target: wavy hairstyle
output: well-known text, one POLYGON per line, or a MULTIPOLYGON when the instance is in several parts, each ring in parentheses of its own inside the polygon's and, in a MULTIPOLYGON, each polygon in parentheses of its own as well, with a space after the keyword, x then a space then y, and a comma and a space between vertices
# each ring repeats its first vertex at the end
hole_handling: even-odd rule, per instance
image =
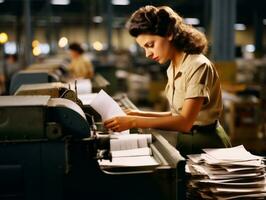
POLYGON ((142 34, 147 34, 158 35, 163 37, 172 35, 173 37, 172 42, 176 49, 181 50, 189 54, 195 54, 206 53, 207 49, 207 40, 205 35, 192 26, 184 23, 182 17, 181 17, 169 7, 165 6, 159 7, 148 5, 140 8, 132 14, 130 18, 127 22, 126 27, 129 31, 130 35, 136 37, 142 34))

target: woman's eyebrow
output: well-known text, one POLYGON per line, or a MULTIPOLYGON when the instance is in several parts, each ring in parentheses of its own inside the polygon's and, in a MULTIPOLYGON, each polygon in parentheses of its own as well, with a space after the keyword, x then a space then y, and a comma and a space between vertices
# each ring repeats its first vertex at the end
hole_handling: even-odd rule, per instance
POLYGON ((149 47, 152 43, 152 41, 150 41, 146 43, 145 42, 144 47, 149 47))

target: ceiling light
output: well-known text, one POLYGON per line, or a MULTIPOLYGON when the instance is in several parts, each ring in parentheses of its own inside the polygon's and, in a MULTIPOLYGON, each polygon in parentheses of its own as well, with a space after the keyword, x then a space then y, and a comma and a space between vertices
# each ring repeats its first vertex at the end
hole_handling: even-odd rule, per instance
POLYGON ((56 5, 66 5, 70 4, 70 0, 51 0, 51 4, 56 5))
POLYGON ((0 0, 0 3, 4 3, 5 0, 0 0))
POLYGON ((41 54, 41 50, 39 46, 38 47, 34 47, 32 51, 33 55, 35 56, 39 56, 41 54))
POLYGON ((40 45, 40 50, 42 54, 49 54, 50 50, 50 48, 49 44, 45 43, 41 44, 40 45))
POLYGON ((33 40, 32 43, 32 47, 36 47, 39 46, 40 42, 37 40, 33 40))
POLYGON ((5 45, 4 50, 6 54, 13 54, 17 53, 17 47, 15 42, 7 42, 5 45))
POLYGON ((253 44, 249 44, 245 46, 245 49, 246 51, 251 53, 255 51, 255 46, 253 44))
POLYGON ((246 30, 246 26, 244 24, 238 23, 234 25, 235 30, 239 31, 243 31, 246 30))
POLYGON ((184 18, 184 22, 187 24, 194 25, 199 25, 200 24, 200 20, 197 18, 184 18))
POLYGON ((130 1, 128 0, 112 0, 112 4, 115 5, 129 5, 130 3, 130 1))
POLYGON ((1 34, 0 32, 0 44, 3 44, 7 42, 8 40, 8 35, 6 33, 2 32, 1 34))
POLYGON ((93 22, 96 23, 102 23, 103 21, 103 17, 101 16, 94 16, 93 18, 93 22))
POLYGON ((93 46, 94 49, 98 51, 101 51, 103 48, 103 44, 101 42, 97 41, 95 41, 92 46, 93 46))
POLYGON ((66 47, 68 43, 68 39, 65 37, 61 37, 58 42, 58 46, 61 48, 62 48, 66 47))

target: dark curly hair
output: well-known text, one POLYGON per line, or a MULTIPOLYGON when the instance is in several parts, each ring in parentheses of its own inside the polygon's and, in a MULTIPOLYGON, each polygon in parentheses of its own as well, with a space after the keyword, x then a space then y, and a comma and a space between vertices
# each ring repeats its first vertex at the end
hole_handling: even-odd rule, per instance
POLYGON ((79 43, 75 42, 71 43, 69 46, 69 50, 75 51, 79 53, 79 54, 83 54, 84 52, 84 50, 79 43))
POLYGON ((149 5, 142 7, 135 11, 127 22, 126 26, 132 36, 135 37, 139 36, 141 34, 147 34, 158 35, 163 37, 172 35, 173 37, 172 42, 176 49, 181 50, 189 54, 195 54, 206 53, 207 49, 207 40, 205 35, 192 26, 184 23, 182 17, 181 17, 169 7, 165 6, 159 7, 149 5))

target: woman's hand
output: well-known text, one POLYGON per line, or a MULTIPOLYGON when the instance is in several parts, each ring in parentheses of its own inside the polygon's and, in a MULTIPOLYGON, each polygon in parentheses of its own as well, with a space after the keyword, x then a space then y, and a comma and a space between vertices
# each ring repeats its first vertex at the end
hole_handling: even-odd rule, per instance
POLYGON ((115 132, 120 132, 128 129, 135 128, 136 126, 136 121, 135 117, 129 116, 118 116, 107 120, 104 122, 104 126, 108 129, 109 129, 115 132))

